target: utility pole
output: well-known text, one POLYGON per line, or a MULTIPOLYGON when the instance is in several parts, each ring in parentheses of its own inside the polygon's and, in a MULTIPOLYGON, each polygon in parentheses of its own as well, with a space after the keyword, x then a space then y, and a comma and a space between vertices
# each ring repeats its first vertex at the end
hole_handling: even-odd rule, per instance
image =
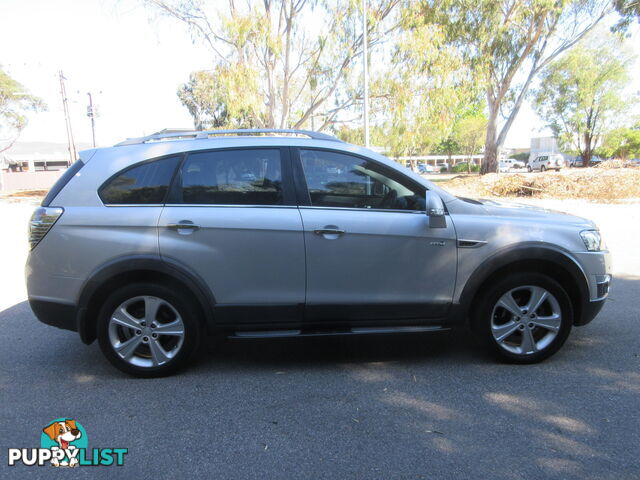
POLYGON ((365 147, 369 149, 369 130, 368 105, 369 101, 368 84, 368 50, 367 27, 367 0, 362 0, 363 14, 363 60, 364 94, 364 108, 363 112, 364 122, 364 131, 365 147))
POLYGON ((95 123, 96 111, 95 111, 92 99, 92 95, 91 92, 87 92, 87 93, 89 100, 89 105, 87 109, 87 116, 90 117, 91 122, 92 134, 93 147, 96 148, 95 123))
POLYGON ((70 156, 70 164, 76 161, 77 155, 72 129, 68 106, 68 102, 64 80, 66 80, 63 74, 62 70, 59 70, 60 92, 62 97, 63 109, 65 117, 65 122, 67 137, 68 149, 70 156))

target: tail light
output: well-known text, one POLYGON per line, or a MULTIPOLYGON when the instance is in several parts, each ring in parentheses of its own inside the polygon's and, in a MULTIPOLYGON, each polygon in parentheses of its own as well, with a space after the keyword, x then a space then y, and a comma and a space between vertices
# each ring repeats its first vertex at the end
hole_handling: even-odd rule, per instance
POLYGON ((29 241, 32 250, 40 242, 63 213, 64 209, 60 207, 37 207, 30 220, 29 227, 29 241))

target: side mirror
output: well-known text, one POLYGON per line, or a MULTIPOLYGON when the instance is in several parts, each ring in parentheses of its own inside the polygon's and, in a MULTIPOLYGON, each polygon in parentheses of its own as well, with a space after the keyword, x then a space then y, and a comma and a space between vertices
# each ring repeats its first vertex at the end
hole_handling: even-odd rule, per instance
POLYGON ((445 206, 439 195, 432 191, 426 191, 426 213, 429 218, 429 224, 430 228, 446 228, 445 206))

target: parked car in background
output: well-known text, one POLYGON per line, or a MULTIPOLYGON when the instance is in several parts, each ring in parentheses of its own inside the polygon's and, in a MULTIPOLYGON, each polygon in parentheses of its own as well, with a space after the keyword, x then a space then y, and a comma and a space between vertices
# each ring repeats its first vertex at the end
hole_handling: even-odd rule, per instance
POLYGON ((630 159, 625 162, 624 165, 626 167, 640 167, 640 158, 633 158, 635 159, 630 159))
MULTIPOLYGON (((322 133, 294 130, 229 130, 223 131, 165 132, 126 141, 112 147, 81 151, 80 158, 60 177, 30 220, 30 252, 26 267, 28 298, 36 317, 46 324, 77 332, 86 345, 96 340, 107 359, 124 372, 143 377, 166 376, 193 359, 208 334, 247 339, 288 337, 435 332, 466 324, 501 360, 521 364, 539 362, 561 349, 573 326, 586 325, 596 316, 607 298, 611 276, 610 255, 595 224, 590 220, 531 207, 455 197, 416 173, 383 156, 322 133)), ((42 366, 54 373, 56 365, 42 366)))
POLYGON ((511 158, 500 160, 499 165, 499 172, 508 172, 513 169, 520 169, 525 167, 525 162, 511 158))
MULTIPOLYGON (((582 158, 580 155, 576 155, 578 156, 573 157, 567 162, 569 167, 571 168, 578 167, 582 167, 584 163, 582 158)), ((595 166, 601 163, 603 159, 597 156, 592 156, 591 161, 591 166, 595 166)))
POLYGON ((421 174, 427 174, 432 173, 436 171, 433 166, 426 164, 418 164, 418 172, 421 174))
POLYGON ((582 157, 578 155, 570 157, 567 161, 567 163, 570 168, 578 167, 582 167, 583 165, 582 157))
POLYGON ((527 168, 529 172, 536 171, 544 172, 546 170, 550 170, 552 169, 558 171, 565 166, 565 161, 563 155, 558 153, 551 153, 549 154, 541 155, 534 158, 534 160, 529 162, 527 168))

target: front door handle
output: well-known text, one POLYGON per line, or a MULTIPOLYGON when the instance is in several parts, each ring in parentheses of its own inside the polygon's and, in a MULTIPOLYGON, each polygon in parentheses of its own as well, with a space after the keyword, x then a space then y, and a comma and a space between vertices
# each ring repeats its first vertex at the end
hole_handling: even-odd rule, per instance
POLYGON ((326 238, 336 238, 341 235, 345 233, 345 230, 341 229, 334 225, 327 225, 320 229, 313 230, 316 235, 322 235, 326 238))
POLYGON ((169 229, 178 231, 180 234, 180 230, 188 230, 193 231, 197 230, 201 227, 200 226, 195 224, 192 222, 187 220, 183 220, 178 223, 168 224, 167 227, 169 229))

